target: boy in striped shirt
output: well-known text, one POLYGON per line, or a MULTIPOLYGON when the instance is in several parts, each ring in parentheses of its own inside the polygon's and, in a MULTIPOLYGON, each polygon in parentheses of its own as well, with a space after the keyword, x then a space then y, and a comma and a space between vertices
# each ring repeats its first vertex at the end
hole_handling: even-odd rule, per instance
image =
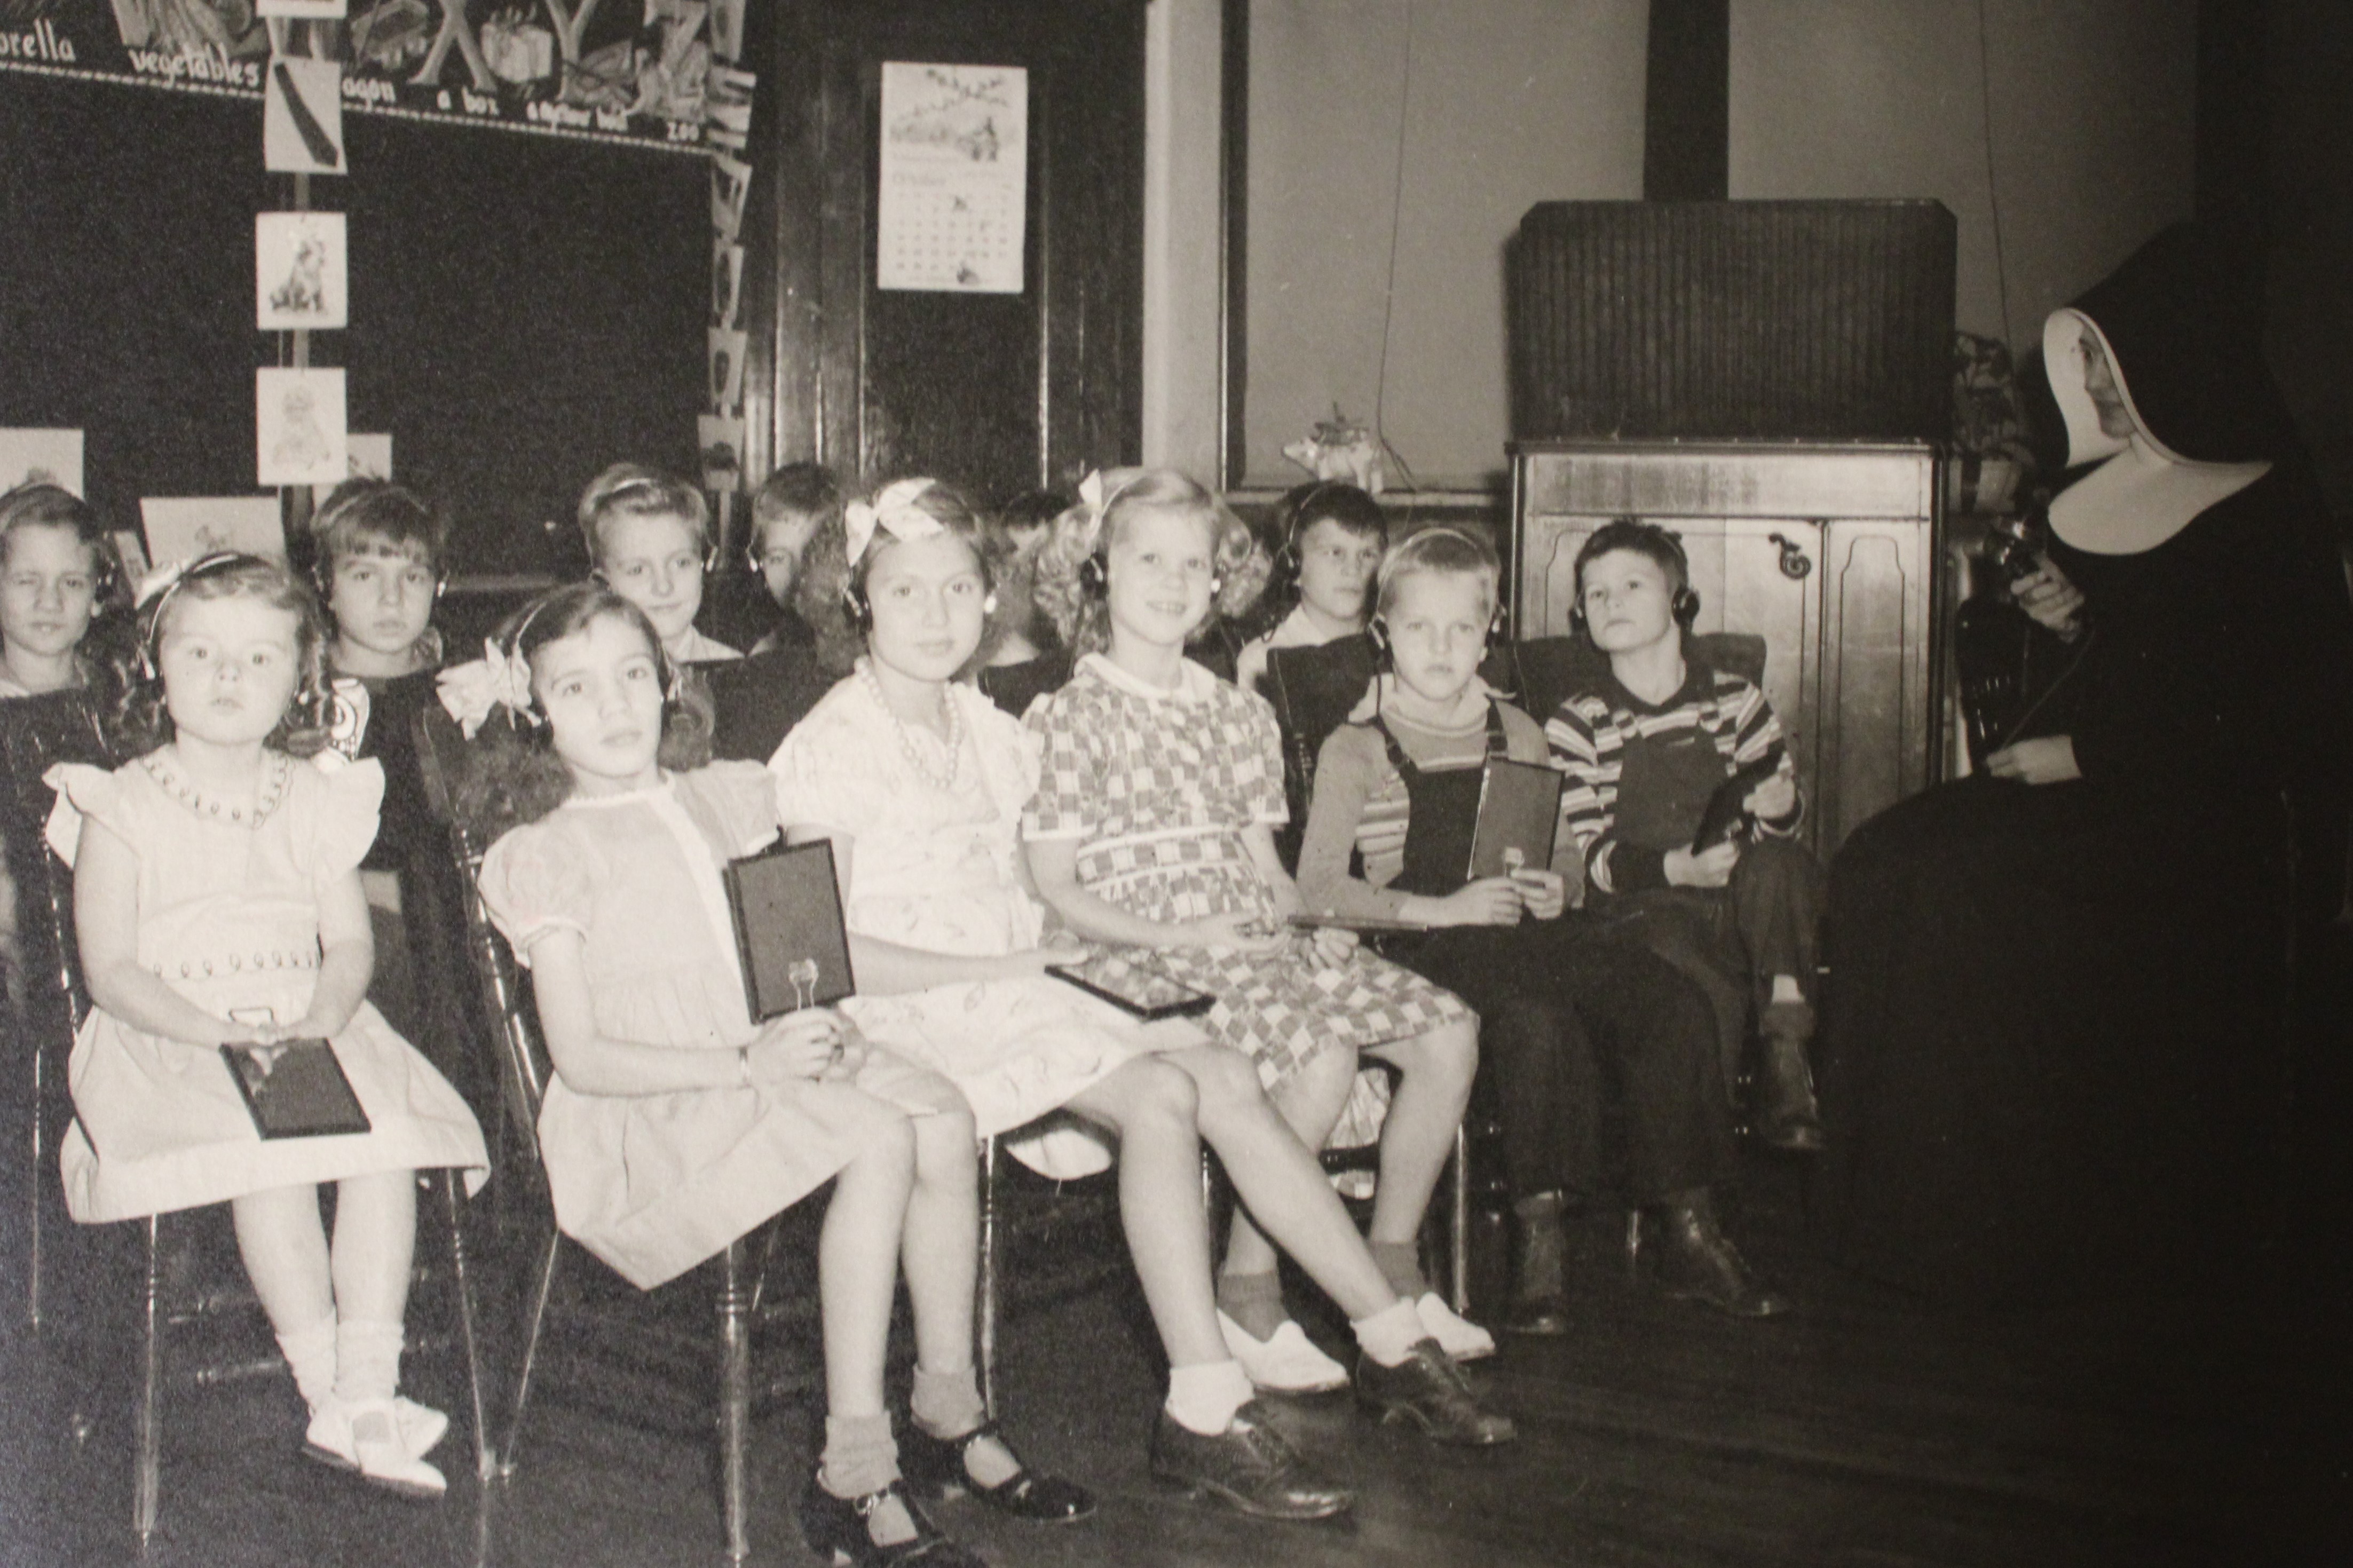
POLYGON ((1820 865, 1794 840, 1803 808, 1788 760, 1745 796, 1747 830, 1702 850, 1693 847, 1711 795, 1734 773, 1763 759, 1781 742, 1780 725, 1762 690, 1744 678, 1686 656, 1684 635, 1699 607, 1677 536, 1653 524, 1621 519, 1595 531, 1576 558, 1578 622, 1611 665, 1609 678, 1566 699, 1546 726, 1554 762, 1568 775, 1562 812, 1582 851, 1592 910, 1622 926, 1704 986, 1717 1009, 1728 1082, 1751 1017, 1764 1038, 1763 1080, 1756 1121, 1758 1138, 1770 1147, 1811 1153, 1822 1143, 1806 1050, 1814 1029, 1813 993, 1822 889, 1820 865))

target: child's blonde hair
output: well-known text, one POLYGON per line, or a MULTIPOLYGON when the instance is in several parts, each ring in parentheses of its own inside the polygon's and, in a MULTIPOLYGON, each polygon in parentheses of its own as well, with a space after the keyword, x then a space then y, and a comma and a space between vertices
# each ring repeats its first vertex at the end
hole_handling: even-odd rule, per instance
POLYGON ((672 476, 638 463, 615 463, 597 475, 585 489, 577 509, 577 519, 592 569, 603 563, 603 532, 613 522, 627 517, 675 516, 688 523, 697 537, 699 552, 708 557, 712 543, 710 508, 701 492, 672 476))
POLYGON ((1081 488, 1081 500, 1055 520, 1050 536, 1037 552, 1035 597, 1074 655, 1104 651, 1111 644, 1107 598, 1109 550, 1129 521, 1149 511, 1177 511, 1198 518, 1208 531, 1213 569, 1219 584, 1207 616, 1188 636, 1196 640, 1219 619, 1238 616, 1256 604, 1265 585, 1272 563, 1251 529, 1208 491, 1183 473, 1166 468, 1124 468, 1092 474, 1081 488))
POLYGON ((116 691, 103 716, 110 741, 118 755, 140 755, 171 741, 174 733, 161 673, 160 646, 174 607, 186 601, 248 597, 294 616, 297 624, 296 652, 297 685, 288 708, 266 740, 270 747, 299 758, 316 754, 329 744, 333 699, 330 686, 324 619, 311 586, 277 561, 249 554, 224 552, 201 558, 152 595, 140 608, 135 649, 123 657, 114 684, 116 691))
POLYGON ((1377 572, 1374 616, 1389 615, 1399 585, 1409 576, 1425 574, 1444 574, 1480 576, 1483 581, 1488 615, 1493 616, 1500 603, 1501 563, 1496 552, 1484 539, 1451 526, 1424 528, 1389 550, 1381 560, 1377 572))

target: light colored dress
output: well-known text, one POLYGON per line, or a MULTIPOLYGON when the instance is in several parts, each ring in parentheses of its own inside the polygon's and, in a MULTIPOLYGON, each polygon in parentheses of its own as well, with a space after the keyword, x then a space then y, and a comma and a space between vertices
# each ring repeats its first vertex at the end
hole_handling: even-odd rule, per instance
MULTIPOLYGON (((1278 728, 1270 704, 1187 660, 1173 691, 1148 687, 1096 653, 1083 658, 1070 684, 1034 703, 1024 721, 1044 740, 1041 779, 1024 822, 1029 837, 1076 840, 1080 885, 1115 906, 1146 919, 1173 923, 1227 914, 1276 920, 1272 893, 1248 854, 1242 835, 1250 826, 1286 821, 1278 728)), ((1153 965, 1218 999, 1202 1021, 1215 1038, 1252 1057, 1263 1086, 1273 1089, 1326 1047, 1364 1047, 1417 1036, 1471 1013, 1454 994, 1359 949, 1337 966, 1321 963, 1304 932, 1293 934, 1283 951, 1261 956, 1228 949, 1173 949, 1152 953, 1153 965)))
MULTIPOLYGON (((279 1023, 293 1023, 308 1009, 321 963, 318 888, 356 868, 375 835, 384 774, 373 761, 333 770, 269 752, 259 806, 230 812, 189 785, 164 748, 114 771, 59 763, 46 777, 58 795, 47 828, 52 847, 71 863, 87 817, 116 835, 139 857, 137 960, 194 1005, 226 1020, 233 1010, 266 1007, 279 1023)), ((218 1049, 150 1035, 94 1008, 79 1032, 68 1068, 76 1117, 60 1151, 69 1212, 79 1222, 115 1221, 205 1205, 256 1192, 392 1170, 464 1168, 470 1191, 487 1179, 487 1157, 477 1122, 455 1089, 364 1002, 332 1047, 372 1126, 367 1133, 262 1140, 218 1049)))
MULTIPOLYGON (((861 673, 839 682, 787 736, 774 758, 780 815, 797 826, 839 830, 852 839, 847 925, 855 933, 939 953, 993 957, 1038 947, 1045 912, 1028 890, 1018 863, 1020 812, 1038 781, 1036 742, 976 690, 957 683, 947 688, 963 731, 951 786, 940 786, 948 768, 946 746, 929 731, 898 726, 861 673), (904 749, 913 746, 934 778, 924 778, 904 749)), ((1137 1056, 1200 1043, 1204 1034, 1187 1019, 1146 1024, 1065 984, 1043 976, 947 984, 900 994, 855 996, 844 1005, 864 1033, 953 1079, 971 1103, 982 1136, 1018 1129, 1055 1110, 1137 1056)), ((1064 1125, 1017 1142, 1012 1152, 1042 1173, 1067 1179, 1106 1168, 1111 1155, 1090 1130, 1064 1125)))
MULTIPOLYGON (((595 1026, 608 1037, 672 1049, 734 1051, 755 1037, 720 871, 723 862, 770 845, 779 833, 772 778, 759 763, 722 762, 628 795, 573 798, 546 818, 502 835, 485 858, 480 887, 493 921, 526 966, 534 943, 558 929, 582 933, 595 1026)), ((894 1119, 955 1108, 953 1086, 880 1049, 848 1085, 799 1080, 632 1096, 583 1094, 556 1074, 549 1084, 537 1131, 560 1226, 640 1289, 652 1289, 714 1254, 831 1178, 894 1119)))

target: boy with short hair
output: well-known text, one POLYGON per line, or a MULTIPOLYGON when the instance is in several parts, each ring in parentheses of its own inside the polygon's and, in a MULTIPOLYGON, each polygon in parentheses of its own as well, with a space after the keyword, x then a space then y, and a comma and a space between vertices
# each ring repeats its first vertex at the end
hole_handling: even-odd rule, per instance
POLYGON ((1364 631, 1369 612, 1373 577, 1388 543, 1387 522, 1377 500, 1355 485, 1315 480, 1287 492, 1276 513, 1282 538, 1271 591, 1274 608, 1288 602, 1292 608, 1271 630, 1245 644, 1236 659, 1235 683, 1246 690, 1259 690, 1271 649, 1322 645, 1364 631))
POLYGON ((807 461, 786 464, 774 471, 753 496, 748 562, 774 605, 774 625, 754 643, 750 652, 755 656, 779 647, 814 647, 814 633, 796 605, 796 592, 810 542, 827 522, 839 520, 843 500, 840 486, 832 472, 822 465, 807 461))
POLYGON ((1693 847, 1711 796, 1733 773, 1763 760, 1783 739, 1778 721, 1761 689, 1740 675, 1712 668, 1687 653, 1685 635, 1699 605, 1680 541, 1659 526, 1624 518, 1595 531, 1575 562, 1580 624, 1611 666, 1601 685, 1567 697, 1546 727, 1553 755, 1570 778, 1563 812, 1583 851, 1591 906, 1703 984, 1717 1008, 1728 1077, 1752 1015, 1766 1044, 1756 1132, 1769 1148, 1816 1152, 1822 1140, 1806 1050, 1815 1027, 1813 996, 1822 879, 1820 866, 1794 839, 1803 809, 1788 758, 1743 799, 1751 832, 1701 849, 1693 847))

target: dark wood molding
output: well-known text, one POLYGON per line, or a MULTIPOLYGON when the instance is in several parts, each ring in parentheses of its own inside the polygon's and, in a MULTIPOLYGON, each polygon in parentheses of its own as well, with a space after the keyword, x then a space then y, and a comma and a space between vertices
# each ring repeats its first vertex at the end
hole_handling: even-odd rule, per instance
POLYGON ((1654 201, 1725 200, 1728 195, 1729 0, 1651 0, 1649 13, 1644 121, 1644 198, 1654 201))
POLYGON ((1221 489, 1241 484, 1247 464, 1246 399, 1248 375, 1247 230, 1249 179, 1250 0, 1223 0, 1221 24, 1220 116, 1220 413, 1219 465, 1221 489))

